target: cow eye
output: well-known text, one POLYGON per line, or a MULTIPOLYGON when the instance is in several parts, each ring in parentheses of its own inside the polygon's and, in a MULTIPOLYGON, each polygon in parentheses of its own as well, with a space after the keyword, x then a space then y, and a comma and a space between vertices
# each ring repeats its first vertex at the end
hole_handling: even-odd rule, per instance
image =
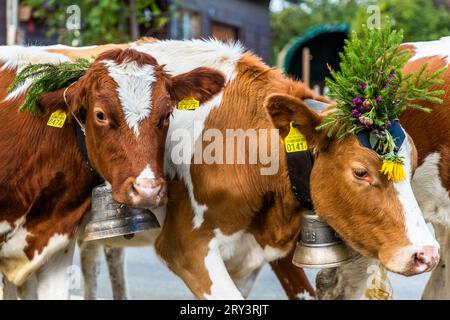
POLYGON ((368 171, 366 169, 358 168, 359 169, 354 169, 353 172, 354 176, 358 179, 361 179, 366 180, 369 176, 368 171))
POLYGON ((95 114, 97 120, 101 122, 102 122, 106 121, 106 117, 104 113, 101 111, 96 111, 95 114))

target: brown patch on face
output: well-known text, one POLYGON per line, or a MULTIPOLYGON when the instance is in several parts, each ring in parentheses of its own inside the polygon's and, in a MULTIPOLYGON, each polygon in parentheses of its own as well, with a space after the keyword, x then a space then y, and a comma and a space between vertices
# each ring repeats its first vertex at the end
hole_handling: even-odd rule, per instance
POLYGON ((409 244, 406 233, 403 209, 392 183, 388 182, 384 175, 380 175, 381 161, 375 152, 360 145, 356 137, 350 136, 341 141, 332 140, 327 150, 320 151, 312 171, 311 180, 311 191, 316 213, 324 219, 355 249, 366 255, 377 257, 379 252, 390 247, 398 248, 409 244), (354 170, 361 170, 365 170, 372 179, 368 181, 361 180, 354 176, 354 170))

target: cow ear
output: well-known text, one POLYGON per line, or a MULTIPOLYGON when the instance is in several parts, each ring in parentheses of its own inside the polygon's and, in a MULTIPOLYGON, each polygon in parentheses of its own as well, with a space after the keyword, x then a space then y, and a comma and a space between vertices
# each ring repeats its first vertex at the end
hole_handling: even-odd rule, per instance
POLYGON ((301 100, 286 94, 273 94, 267 97, 264 104, 267 111, 275 128, 279 129, 281 138, 285 138, 288 133, 289 133, 291 120, 293 122, 293 126, 298 128, 301 133, 305 136, 309 144, 314 146, 318 146, 324 137, 323 133, 316 130, 316 127, 321 124, 322 119, 319 114, 310 108, 301 100))
POLYGON ((81 101, 82 95, 80 89, 75 85, 67 88, 69 89, 64 88, 54 91, 41 94, 37 99, 37 103, 40 111, 46 114, 60 108, 66 110, 69 106, 73 113, 78 113, 79 110, 83 105, 81 101), (64 91, 66 91, 66 99, 64 99, 64 91))
POLYGON ((225 79, 222 73, 213 69, 204 67, 200 67, 186 73, 178 75, 172 78, 171 84, 169 90, 170 95, 173 101, 176 103, 186 98, 194 98, 201 103, 206 102, 223 89, 225 83, 225 79))

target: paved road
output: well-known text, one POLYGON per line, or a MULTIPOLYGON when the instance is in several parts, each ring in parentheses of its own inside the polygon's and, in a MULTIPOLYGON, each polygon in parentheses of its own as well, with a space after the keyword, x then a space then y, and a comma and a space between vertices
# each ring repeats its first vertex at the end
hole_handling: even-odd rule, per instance
MULTIPOLYGON (((191 299, 193 296, 180 279, 168 270, 156 257, 152 248, 131 248, 126 250, 127 270, 127 274, 129 293, 131 299, 191 299)), ((394 289, 394 299, 420 299, 421 294, 430 274, 425 274, 409 278, 397 275, 390 274, 390 278, 394 289)), ((250 296, 250 299, 287 299, 278 281, 268 265, 262 271, 250 296)), ((106 267, 103 259, 99 281, 99 297, 103 299, 112 299, 110 284, 108 279, 106 267)), ((306 270, 309 279, 313 284, 316 271, 312 270, 306 270)), ((82 290, 73 290, 74 295, 82 295, 82 290)), ((79 265, 78 252, 76 252, 76 258, 75 263, 79 265)))

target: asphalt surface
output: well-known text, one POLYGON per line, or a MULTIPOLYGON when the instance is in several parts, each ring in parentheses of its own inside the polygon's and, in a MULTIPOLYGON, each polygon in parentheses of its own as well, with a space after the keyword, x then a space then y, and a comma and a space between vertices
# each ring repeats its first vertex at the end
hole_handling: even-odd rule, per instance
MULTIPOLYGON (((126 273, 128 284, 129 299, 191 299, 194 297, 181 280, 159 261, 151 247, 143 248, 130 248, 126 249, 126 273)), ((389 277, 394 290, 394 299, 420 299, 423 290, 429 277, 429 273, 424 274, 412 277, 405 277, 390 273, 389 277)), ((270 267, 267 265, 263 269, 258 278, 249 298, 257 300, 260 299, 287 299, 286 295, 270 267)), ((102 262, 98 285, 98 297, 101 299, 112 299, 112 294, 104 258, 102 258, 102 262)), ((311 269, 306 271, 309 279, 313 285, 317 271, 311 269)), ((75 296, 82 295, 82 289, 71 291, 75 296)), ((78 251, 75 252, 75 264, 79 265, 78 251)))

